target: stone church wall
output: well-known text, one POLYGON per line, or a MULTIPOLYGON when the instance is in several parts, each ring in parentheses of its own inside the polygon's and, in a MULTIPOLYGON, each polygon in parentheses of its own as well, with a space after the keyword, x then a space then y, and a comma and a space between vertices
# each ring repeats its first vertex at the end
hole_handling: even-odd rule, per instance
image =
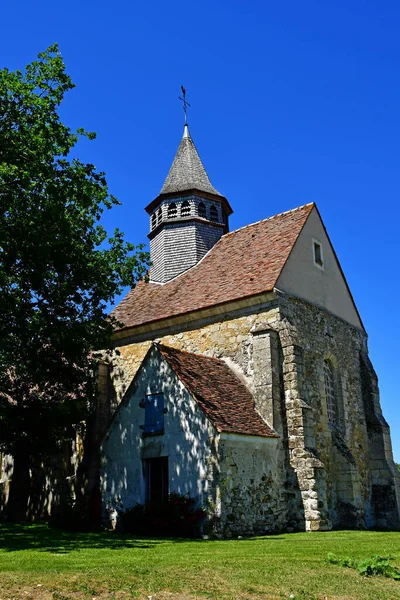
MULTIPOLYGON (((323 465, 322 469, 317 468, 316 473, 321 479, 318 492, 318 506, 322 518, 335 527, 383 526, 399 527, 398 504, 395 499, 398 483, 398 475, 394 467, 391 449, 386 442, 390 438, 389 429, 382 416, 376 381, 371 383, 372 373, 360 368, 360 360, 367 355, 367 336, 360 330, 316 307, 300 300, 281 297, 281 311, 283 322, 287 322, 286 334, 291 336, 294 344, 298 349, 295 373, 295 387, 305 404, 303 411, 303 431, 309 430, 310 434, 305 449, 318 458, 323 465), (335 379, 335 398, 339 418, 336 426, 328 423, 324 378, 324 360, 328 360, 333 367, 335 379), (380 451, 371 446, 371 434, 367 419, 366 404, 368 400, 365 390, 366 385, 375 385, 374 405, 370 409, 376 421, 380 423, 376 436, 381 442, 380 451), (374 498, 374 490, 378 490, 379 485, 379 493, 392 498, 391 506, 387 501, 384 510, 374 498)), ((303 469, 299 464, 295 469, 299 476, 303 469)), ((281 340, 286 339, 283 331, 281 340)), ((289 439, 289 446, 295 442, 289 439)))
POLYGON ((236 435, 221 435, 218 454, 220 468, 218 485, 217 489, 220 507, 218 529, 226 537, 243 534, 252 535, 261 535, 280 531, 287 528, 288 522, 288 509, 287 496, 285 488, 285 466, 281 458, 280 441, 275 439, 236 435))
MULTIPOLYGON (((304 301, 279 294, 276 300, 222 316, 180 328, 156 339, 164 344, 188 351, 224 359, 254 394, 257 410, 280 435, 280 446, 270 486, 277 498, 283 498, 287 508, 286 525, 302 529, 323 529, 379 525, 398 526, 395 477, 390 449, 387 443, 388 429, 379 416, 380 424, 372 447, 366 417, 366 394, 364 388, 368 384, 374 399, 368 410, 375 415, 380 408, 371 372, 361 373, 359 357, 367 354, 365 333, 327 312, 304 301), (324 363, 327 359, 335 373, 335 400, 337 404, 338 422, 336 426, 328 423, 324 378, 324 363), (393 500, 380 515, 378 499, 387 490, 393 500)), ((121 400, 151 343, 151 339, 119 347, 120 356, 115 358, 111 367, 111 376, 114 382, 117 400, 121 400)), ((281 509, 276 507, 276 519, 280 522, 281 509)), ((251 483, 245 485, 250 495, 251 483)))

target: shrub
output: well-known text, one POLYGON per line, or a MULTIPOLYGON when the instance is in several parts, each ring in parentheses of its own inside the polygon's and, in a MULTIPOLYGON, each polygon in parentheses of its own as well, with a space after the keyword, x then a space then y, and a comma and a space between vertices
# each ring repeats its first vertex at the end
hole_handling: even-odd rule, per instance
POLYGON ((392 566, 389 562, 388 558, 382 557, 378 555, 373 556, 373 557, 359 561, 358 566, 358 570, 360 574, 367 577, 371 576, 378 575, 389 577, 396 580, 400 580, 400 574, 399 570, 392 566))
POLYGON ((101 529, 101 521, 100 516, 86 500, 77 501, 71 498, 66 498, 57 506, 53 509, 48 522, 49 527, 68 531, 83 532, 97 531, 101 529))
POLYGON ((377 555, 375 555, 369 558, 358 561, 349 557, 345 557, 341 558, 330 552, 327 557, 328 562, 345 567, 356 569, 361 575, 366 577, 375 576, 385 576, 396 580, 400 580, 400 571, 389 563, 390 557, 384 557, 377 555))
POLYGON ((199 537, 205 517, 205 511, 200 507, 198 507, 197 499, 182 494, 171 493, 168 497, 167 501, 163 503, 154 503, 138 504, 131 508, 124 511, 119 511, 118 516, 118 527, 121 531, 141 535, 171 536, 182 537, 199 537))
POLYGON ((332 564, 337 564, 341 566, 349 568, 353 568, 355 564, 355 560, 350 557, 345 557, 341 558, 337 557, 334 553, 328 553, 327 560, 332 564))

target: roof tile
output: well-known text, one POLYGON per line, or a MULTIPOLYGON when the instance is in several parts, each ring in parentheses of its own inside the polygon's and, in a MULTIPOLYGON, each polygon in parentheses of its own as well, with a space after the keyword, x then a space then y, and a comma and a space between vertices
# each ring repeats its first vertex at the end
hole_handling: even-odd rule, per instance
POLYGON ((162 355, 219 432, 225 432, 266 437, 279 437, 264 421, 255 409, 253 397, 247 388, 225 363, 221 360, 179 350, 159 344, 157 347, 162 355))
POLYGON ((243 298, 273 290, 281 272, 314 204, 309 204, 234 231, 223 236, 199 263, 176 278, 162 285, 158 284, 141 282, 129 292, 112 313, 123 324, 125 329, 243 298))

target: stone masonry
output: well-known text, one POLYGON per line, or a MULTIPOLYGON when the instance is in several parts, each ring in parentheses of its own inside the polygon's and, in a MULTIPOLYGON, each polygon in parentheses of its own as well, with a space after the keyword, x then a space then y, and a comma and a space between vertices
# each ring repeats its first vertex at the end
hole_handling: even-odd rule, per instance
POLYGON ((381 414, 377 397, 376 377, 367 358, 367 339, 363 332, 324 310, 298 299, 277 292, 274 300, 184 325, 172 326, 160 336, 156 330, 147 336, 142 333, 137 343, 132 336, 127 344, 119 343, 119 354, 110 363, 110 374, 117 400, 121 400, 153 340, 179 349, 224 359, 246 384, 254 396, 258 412, 280 434, 279 449, 260 478, 242 475, 244 471, 252 472, 251 462, 256 460, 254 452, 241 453, 241 470, 234 456, 238 452, 221 445, 221 479, 219 483, 222 507, 219 513, 219 529, 226 532, 235 531, 230 506, 242 506, 246 496, 247 520, 242 529, 252 533, 284 528, 314 530, 322 530, 337 527, 383 526, 396 527, 399 523, 396 500, 398 496, 397 478, 388 443, 388 427, 381 414), (336 410, 341 417, 335 425, 328 422, 324 382, 324 363, 327 359, 334 366, 336 410), (227 468, 225 459, 227 455, 232 466, 227 468))

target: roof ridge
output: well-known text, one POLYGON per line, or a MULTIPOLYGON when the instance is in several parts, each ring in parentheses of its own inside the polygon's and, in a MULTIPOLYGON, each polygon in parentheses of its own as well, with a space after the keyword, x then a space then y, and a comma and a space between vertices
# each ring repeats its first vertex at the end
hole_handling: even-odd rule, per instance
POLYGON ((271 216, 243 226, 236 229, 223 235, 220 239, 221 239, 253 226, 265 222, 270 221, 274 219, 303 209, 312 206, 316 206, 315 202, 311 202, 305 204, 271 216))

